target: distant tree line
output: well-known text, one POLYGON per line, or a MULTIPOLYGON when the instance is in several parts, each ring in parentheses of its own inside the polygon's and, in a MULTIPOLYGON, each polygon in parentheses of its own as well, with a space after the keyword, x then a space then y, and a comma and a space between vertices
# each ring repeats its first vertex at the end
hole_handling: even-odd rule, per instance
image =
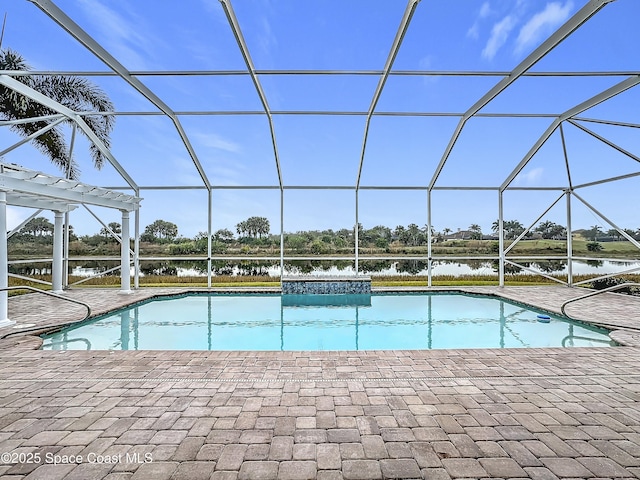
MULTIPOLYGON (((212 253, 217 254, 236 248, 243 254, 254 248, 280 249, 280 235, 271 233, 269 220, 265 217, 253 216, 238 223, 234 232, 226 228, 220 229, 211 234, 212 253)), ((355 229, 344 228, 339 230, 332 229, 291 232, 284 234, 284 248, 296 253, 325 254, 347 252, 355 248, 355 229)), ((392 247, 417 247, 427 245, 429 240, 427 227, 412 223, 406 226, 399 225, 392 229, 381 224, 368 229, 358 224, 357 238, 360 247, 388 251, 392 247)), ((181 237, 176 223, 158 219, 145 227, 140 239, 143 243, 169 246, 169 253, 176 255, 201 254, 207 252, 209 239, 206 232, 200 232, 192 238, 181 237)), ((492 235, 485 235, 478 224, 472 224, 466 230, 445 228, 439 232, 432 228, 430 240, 434 243, 444 243, 454 240, 498 240, 499 220, 492 223, 492 235)), ((33 241, 37 243, 51 243, 54 227, 50 221, 43 217, 35 217, 28 222, 9 241, 14 242, 33 241)), ((111 222, 94 235, 76 236, 70 226, 70 241, 92 246, 118 243, 117 237, 121 232, 121 225, 117 222, 111 222)), ((605 241, 619 241, 627 239, 614 228, 605 232, 600 226, 595 225, 587 229, 573 231, 593 243, 589 250, 596 251, 600 249, 595 244, 605 241)), ((567 235, 566 227, 550 221, 545 221, 528 231, 524 238, 538 238, 554 240, 565 240, 567 235)), ((518 220, 504 220, 503 225, 504 240, 514 240, 525 232, 525 227, 518 220)), ((625 233, 635 239, 640 239, 640 230, 624 229, 625 233)))

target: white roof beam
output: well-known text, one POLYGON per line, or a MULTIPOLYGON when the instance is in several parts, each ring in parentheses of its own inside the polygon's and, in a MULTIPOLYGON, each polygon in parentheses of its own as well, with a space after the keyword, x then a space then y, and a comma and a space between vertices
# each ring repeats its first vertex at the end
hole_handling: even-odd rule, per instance
POLYGON ((584 122, 596 123, 610 125, 627 127, 632 128, 640 128, 640 124, 635 123, 607 120, 589 118, 579 117, 574 117, 573 120, 584 122))
POLYGON ((409 0, 399 27, 393 42, 392 46, 376 88, 367 114, 361 152, 356 182, 356 189, 359 188, 366 149, 370 123, 376 107, 393 65, 411 20, 420 0, 409 0))
MULTIPOLYGON (((244 76, 251 74, 245 70, 148 70, 144 71, 138 70, 129 70, 130 75, 135 77, 146 76, 160 77, 165 76, 244 76)), ((322 70, 312 69, 298 70, 294 69, 279 70, 255 69, 256 75, 294 75, 298 76, 307 75, 372 76, 382 76, 383 70, 322 70)), ((390 76, 459 76, 482 77, 490 76, 499 77, 507 77, 512 73, 508 71, 428 70, 395 70, 390 72, 390 76)), ((640 74, 640 70, 610 70, 606 71, 543 71, 525 72, 520 76, 527 77, 589 77, 618 76, 625 77, 640 74)), ((106 77, 119 76, 115 71, 47 70, 16 71, 8 70, 0 70, 0 74, 7 74, 13 76, 50 75, 75 76, 91 77, 96 76, 106 77)))
POLYGON ((9 126, 25 124, 38 122, 43 121, 55 120, 64 117, 60 114, 55 114, 51 115, 48 115, 36 117, 27 118, 23 119, 7 120, 0 120, 0 126, 9 126))
POLYGON ((636 161, 636 162, 640 162, 640 157, 637 156, 619 146, 613 142, 596 133, 573 120, 569 118, 568 122, 580 129, 614 149, 623 154, 636 161))
POLYGON ((640 75, 627 79, 617 84, 574 107, 568 110, 558 117, 543 134, 502 184, 500 188, 503 192, 527 164, 539 149, 547 140, 555 130, 562 122, 571 118, 631 88, 640 83, 640 75))
POLYGON ((210 190, 210 183, 185 131, 182 126, 177 116, 170 107, 137 78, 131 75, 129 71, 69 17, 50 0, 29 0, 37 6, 46 14, 83 45, 154 105, 168 116, 174 124, 197 170, 206 186, 210 190))
POLYGON ((640 176, 640 172, 634 172, 628 174, 622 175, 590 182, 576 185, 572 188, 576 189, 580 189, 592 186, 600 185, 601 184, 633 178, 640 176))
POLYGON ((136 188, 137 184, 115 158, 104 144, 89 127, 81 116, 72 110, 35 90, 8 76, 4 75, 0 75, 0 83, 9 88, 47 107, 64 115, 75 122, 82 129, 85 134, 96 146, 132 188, 136 188))
POLYGON ((591 0, 576 13, 512 70, 508 76, 502 79, 465 112, 448 144, 429 185, 429 189, 432 189, 445 165, 458 138, 468 119, 476 114, 503 91, 524 74, 547 54, 607 4, 615 0, 591 0))
POLYGON ((44 127, 38 130, 32 134, 27 136, 23 138, 19 141, 11 146, 1 151, 0 152, 0 157, 1 157, 14 150, 22 145, 27 143, 54 128, 65 120, 64 116, 60 116, 56 120, 48 124, 44 127))
POLYGON ((230 0, 220 0, 221 3, 246 65, 250 76, 253 82, 260 100, 262 104, 268 120, 274 154, 279 185, 282 190, 283 183, 281 167, 272 115, 266 96, 261 85, 244 38, 232 6, 230 0))

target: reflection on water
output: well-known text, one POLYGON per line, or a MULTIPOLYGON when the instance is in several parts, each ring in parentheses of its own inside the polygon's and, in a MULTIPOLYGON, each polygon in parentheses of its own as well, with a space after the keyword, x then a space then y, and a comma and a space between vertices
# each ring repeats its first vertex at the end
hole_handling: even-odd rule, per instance
MULTIPOLYGON (((361 260, 359 264, 359 272, 373 276, 410 276, 415 275, 426 276, 428 272, 427 262, 420 260, 361 260)), ((497 260, 433 260, 432 265, 432 274, 436 276, 497 275, 499 268, 497 260)), ((249 276, 278 277, 280 273, 279 262, 241 261, 214 261, 212 265, 212 276, 249 276)), ((285 261, 285 275, 311 274, 333 276, 348 276, 356 274, 353 261, 313 260, 315 261, 285 261)), ((207 261, 155 261, 141 263, 141 276, 152 275, 207 277, 207 261)), ((572 265, 573 275, 588 274, 609 274, 640 267, 640 262, 634 261, 590 260, 585 261, 573 260, 572 265)), ((519 261, 521 265, 542 273, 559 275, 568 273, 566 260, 548 260, 531 262, 519 261)), ((101 273, 118 265, 118 262, 102 262, 95 261, 73 266, 70 271, 72 276, 87 277, 101 273)), ((42 264, 19 264, 10 266, 10 273, 21 275, 34 275, 50 273, 50 270, 42 268, 42 264)), ((505 268, 507 274, 520 274, 529 275, 533 273, 506 263, 505 268)), ((118 276, 120 271, 116 271, 111 274, 118 276)))
POLYGON ((488 348, 607 346, 612 344, 606 333, 552 317, 549 323, 539 323, 536 311, 495 298, 458 294, 414 294, 372 295, 344 300, 331 295, 317 296, 311 302, 304 298, 283 300, 281 295, 215 295, 191 295, 165 300, 156 300, 103 317, 93 322, 46 336, 42 349, 53 350, 81 349, 108 350, 388 350, 401 349, 488 348))

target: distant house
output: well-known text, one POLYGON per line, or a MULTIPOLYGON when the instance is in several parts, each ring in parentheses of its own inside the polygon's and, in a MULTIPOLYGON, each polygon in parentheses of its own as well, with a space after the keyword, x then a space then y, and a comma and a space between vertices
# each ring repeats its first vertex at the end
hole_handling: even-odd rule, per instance
POLYGON ((467 240, 472 238, 474 232, 472 232, 468 230, 460 230, 458 231, 447 235, 443 235, 443 239, 446 241, 451 240, 467 240))

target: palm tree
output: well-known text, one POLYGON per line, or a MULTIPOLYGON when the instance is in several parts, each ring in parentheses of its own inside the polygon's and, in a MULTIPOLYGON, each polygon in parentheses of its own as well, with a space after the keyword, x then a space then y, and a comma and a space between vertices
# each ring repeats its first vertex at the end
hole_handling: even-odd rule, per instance
MULTIPOLYGON (((29 75, 14 77, 20 82, 76 112, 109 112, 114 110, 113 104, 102 90, 85 78, 56 75, 29 75)), ((8 88, 0 85, 0 120, 19 120, 40 117, 55 114, 55 111, 8 88)), ((56 165, 71 178, 78 178, 79 172, 76 163, 69 155, 69 148, 60 128, 55 127, 31 140, 35 147, 48 157, 56 165)), ((110 136, 115 120, 114 115, 83 115, 85 122, 108 149, 110 145, 110 136)), ((0 70, 13 71, 30 71, 31 69, 22 56, 16 52, 7 49, 0 51, 0 70)), ((26 138, 54 121, 49 119, 11 125, 10 129, 26 138)), ((94 165, 99 169, 104 163, 104 156, 95 144, 91 143, 90 151, 94 165)))
POLYGON ((482 234, 481 227, 477 224, 471 224, 468 229, 471 233, 471 239, 474 240, 481 240, 482 238, 482 234))
POLYGON ((589 231, 590 237, 595 241, 597 241, 598 235, 602 233, 602 228, 598 225, 593 225, 589 231))

